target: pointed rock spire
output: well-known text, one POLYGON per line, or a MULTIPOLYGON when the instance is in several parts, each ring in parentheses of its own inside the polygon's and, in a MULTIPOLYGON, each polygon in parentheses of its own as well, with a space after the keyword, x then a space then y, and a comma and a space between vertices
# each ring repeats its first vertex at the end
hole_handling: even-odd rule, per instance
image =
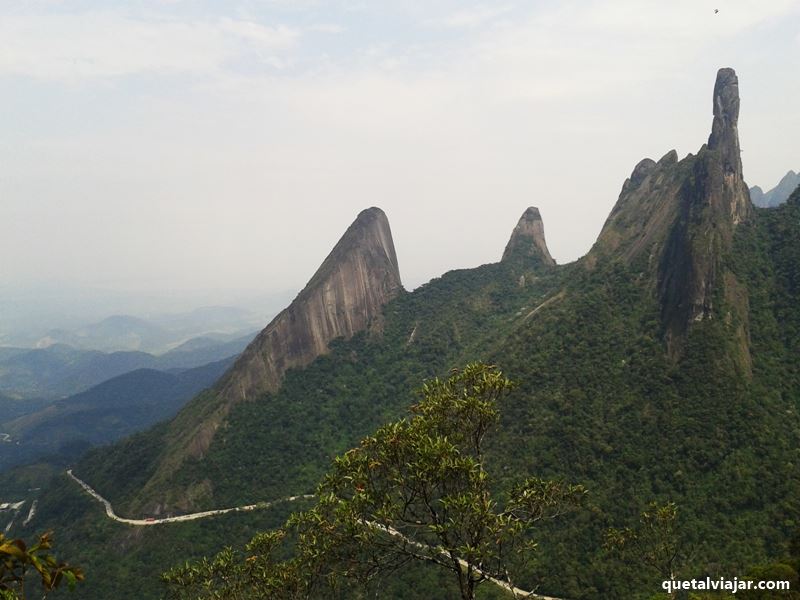
POLYGON ((623 185, 621 193, 585 263, 591 269, 600 261, 623 260, 655 278, 665 339, 672 355, 680 357, 688 331, 697 323, 720 317, 723 306, 730 312, 730 319, 742 325, 736 334, 741 343, 741 367, 746 373, 749 369, 747 330, 747 299, 735 277, 728 268, 723 258, 731 249, 737 225, 748 218, 752 210, 749 192, 743 178, 738 133, 738 120, 740 105, 738 78, 732 68, 718 70, 713 93, 713 122, 708 144, 703 146, 696 155, 689 154, 680 161, 675 151, 670 151, 657 162, 647 159, 640 161, 623 185))
POLYGON ((228 402, 255 397, 262 393, 277 390, 283 375, 289 368, 305 366, 327 351, 329 342, 338 337, 348 338, 360 331, 367 329, 373 320, 380 317, 382 307, 402 289, 396 254, 387 217, 381 209, 373 207, 362 211, 348 229, 296 299, 255 338, 220 384, 220 392, 228 402))
POLYGON ((207 451, 218 429, 236 403, 256 398, 265 393, 277 391, 287 370, 306 366, 328 351, 328 343, 339 337, 348 338, 375 325, 381 319, 383 306, 402 290, 396 255, 388 220, 383 211, 373 207, 360 213, 294 301, 260 332, 211 391, 198 396, 170 422, 165 457, 137 496, 140 510, 159 512, 166 507, 189 510, 209 489, 170 485, 167 497, 162 496, 165 485, 188 457, 201 458, 207 451), (149 499, 158 494, 159 504, 154 506, 149 499))
POLYGON ((737 225, 748 218, 752 210, 749 191, 743 179, 738 132, 738 118, 740 105, 738 79, 733 69, 721 68, 717 74, 713 96, 713 124, 707 147, 701 149, 692 166, 690 177, 686 177, 678 196, 681 200, 679 215, 666 241, 660 264, 659 289, 662 302, 662 317, 671 348, 677 350, 682 344, 686 333, 695 323, 718 318, 724 304, 729 312, 725 318, 742 324, 736 333, 741 345, 741 368, 748 373, 750 369, 747 298, 746 292, 726 266, 724 256, 731 249, 737 225))
POLYGON ((549 252, 545 239, 543 222, 538 207, 529 207, 522 215, 513 231, 502 257, 501 261, 505 262, 511 260, 522 259, 532 263, 551 266, 556 264, 549 252))
POLYGON ((741 177, 742 169, 738 131, 738 120, 740 104, 738 78, 734 70, 730 68, 723 68, 718 71, 714 88, 713 103, 713 123, 708 145, 709 150, 719 150, 723 157, 725 171, 737 174, 741 177))

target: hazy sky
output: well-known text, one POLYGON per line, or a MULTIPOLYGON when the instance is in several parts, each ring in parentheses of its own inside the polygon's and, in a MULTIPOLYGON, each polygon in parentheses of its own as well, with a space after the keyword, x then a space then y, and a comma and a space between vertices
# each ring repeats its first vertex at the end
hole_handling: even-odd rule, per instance
POLYGON ((673 147, 681 156, 697 150, 710 133, 713 83, 717 68, 730 65, 738 71, 742 100, 740 127, 746 180, 769 189, 787 170, 800 168, 800 0, 611 0, 587 1, 345 0, 179 1, 0 1, 0 280, 8 291, 43 282, 101 288, 141 294, 178 294, 201 289, 274 291, 301 288, 360 209, 377 204, 389 215, 405 284, 409 289, 447 270, 497 261, 520 214, 529 204, 540 207, 551 252, 560 263, 576 259, 590 248, 632 167, 645 156, 657 159, 673 147))

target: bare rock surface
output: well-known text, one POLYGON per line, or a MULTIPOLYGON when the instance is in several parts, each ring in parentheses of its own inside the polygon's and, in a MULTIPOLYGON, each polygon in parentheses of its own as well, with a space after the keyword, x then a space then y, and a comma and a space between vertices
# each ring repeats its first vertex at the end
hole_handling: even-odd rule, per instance
POLYGON ((522 215, 513 231, 502 257, 502 261, 521 259, 531 263, 537 263, 547 266, 552 266, 556 264, 549 252, 545 239, 543 222, 538 207, 529 207, 522 215))

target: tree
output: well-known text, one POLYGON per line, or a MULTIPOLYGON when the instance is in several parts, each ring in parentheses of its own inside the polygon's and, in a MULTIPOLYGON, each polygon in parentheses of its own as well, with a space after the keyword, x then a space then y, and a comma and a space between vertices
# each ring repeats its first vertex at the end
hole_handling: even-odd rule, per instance
MULTIPOLYGON (((618 554, 629 564, 638 563, 648 567, 664 580, 675 580, 679 570, 687 561, 685 550, 677 524, 678 507, 674 502, 668 502, 662 505, 652 501, 641 514, 636 528, 609 529, 606 534, 606 548, 618 554)), ((676 592, 671 592, 669 597, 674 597, 676 592)))
MULTIPOLYGON (((420 402, 411 408, 412 416, 385 426, 337 459, 318 489, 316 507, 291 516, 285 529, 295 540, 293 558, 280 564, 253 554, 242 562, 272 564, 258 579, 282 582, 285 598, 319 597, 323 589, 332 595, 352 581, 367 585, 381 574, 395 570, 412 561, 422 561, 450 571, 464 600, 474 600, 478 586, 490 580, 517 594, 510 572, 530 558, 535 546, 528 533, 537 522, 554 518, 581 503, 587 491, 581 486, 529 477, 512 488, 501 509, 491 493, 491 480, 484 467, 484 437, 498 421, 498 401, 513 386, 496 367, 474 362, 445 380, 433 379, 422 386, 420 402)), ((181 590, 208 588, 209 570, 192 577, 192 564, 167 573, 166 579, 179 599, 181 590)), ((236 566, 239 577, 244 573, 241 560, 236 566)))
POLYGON ((26 596, 26 577, 32 570, 38 573, 44 598, 65 581, 72 590, 76 583, 85 579, 81 569, 58 560, 48 552, 53 547, 52 532, 48 532, 40 536, 37 543, 29 547, 20 539, 8 539, 0 532, 0 597, 4 600, 24 600, 26 596))

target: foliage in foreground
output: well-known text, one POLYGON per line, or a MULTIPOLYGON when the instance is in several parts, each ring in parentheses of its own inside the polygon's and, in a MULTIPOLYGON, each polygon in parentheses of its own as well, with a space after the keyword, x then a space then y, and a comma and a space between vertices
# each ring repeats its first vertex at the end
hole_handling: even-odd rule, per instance
POLYGON ((368 589, 381 575, 417 562, 435 565, 450 572, 463 600, 474 600, 479 586, 489 580, 513 592, 512 571, 530 559, 535 546, 529 534, 535 523, 554 518, 581 503, 587 491, 581 486, 530 477, 513 487, 500 507, 490 492, 490 478, 484 467, 483 445, 486 434, 496 425, 499 417, 497 402, 513 385, 497 368, 480 363, 471 363, 445 380, 434 379, 422 385, 422 400, 411 409, 412 416, 387 425, 335 460, 333 468, 317 490, 318 502, 313 509, 293 515, 281 530, 258 534, 241 553, 227 548, 214 557, 173 569, 163 576, 172 598, 281 598, 338 597, 354 589, 368 589), (290 541, 293 552, 289 559, 278 559, 290 541))
POLYGON ((28 546, 22 539, 8 539, 0 532, 0 597, 4 600, 24 600, 26 596, 26 585, 29 574, 33 571, 38 574, 44 598, 65 581, 72 590, 76 583, 85 579, 81 569, 58 560, 48 552, 53 547, 52 534, 48 532, 41 535, 36 545, 28 546))

